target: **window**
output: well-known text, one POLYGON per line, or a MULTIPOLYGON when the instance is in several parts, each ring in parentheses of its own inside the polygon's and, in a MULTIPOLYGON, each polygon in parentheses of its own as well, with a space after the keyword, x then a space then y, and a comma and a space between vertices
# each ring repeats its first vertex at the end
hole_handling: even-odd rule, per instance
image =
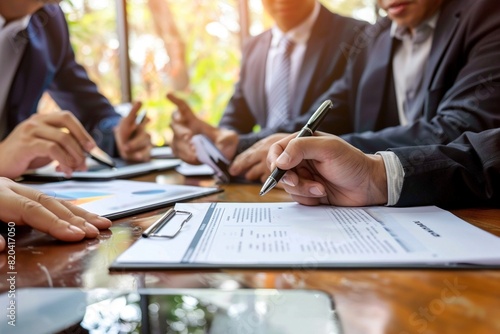
POLYGON ((165 98, 167 92, 175 92, 186 99, 194 111, 203 119, 216 126, 233 91, 233 86, 237 79, 240 60, 239 19, 237 8, 237 0, 206 0, 202 1, 160 0, 128 0, 128 9, 130 32, 130 50, 133 99, 143 100, 151 121, 151 131, 155 144, 162 144, 170 138, 170 116, 176 107, 165 98))
MULTIPOLYGON (((217 124, 232 93, 234 85, 238 79, 241 51, 239 2, 244 0, 199 0, 195 1, 175 0, 127 0, 127 7, 129 34, 129 51, 132 95, 135 100, 142 100, 151 121, 148 126, 155 144, 162 145, 170 141, 171 133, 169 126, 170 118, 176 107, 165 98, 166 93, 173 91, 186 99, 194 111, 203 119, 213 125, 217 124)), ((67 0, 60 5, 66 14, 77 59, 87 70, 91 79, 96 82, 101 92, 115 105, 121 101, 121 83, 119 69, 119 39, 117 33, 116 3, 120 0, 67 0)), ((373 0, 320 0, 324 5, 333 11, 374 22, 373 0)), ((255 35, 270 27, 273 21, 263 11, 261 0, 248 0, 250 34, 255 35)), ((39 109, 52 111, 56 106, 45 96, 39 109)))

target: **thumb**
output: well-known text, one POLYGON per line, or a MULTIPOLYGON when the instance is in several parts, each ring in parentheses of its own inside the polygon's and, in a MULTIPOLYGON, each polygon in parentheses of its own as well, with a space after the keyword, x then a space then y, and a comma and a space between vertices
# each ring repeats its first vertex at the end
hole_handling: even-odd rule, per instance
POLYGON ((282 153, 277 157, 276 162, 276 167, 281 169, 288 170, 293 168, 299 164, 304 160, 304 151, 306 147, 305 143, 305 139, 310 139, 308 138, 292 138, 288 143, 282 153))
POLYGON ((346 143, 338 137, 329 135, 330 136, 318 136, 294 138, 290 140, 281 154, 276 157, 276 167, 287 170, 295 167, 305 160, 313 160, 319 162, 323 162, 331 160, 335 160, 344 155, 348 157, 350 145, 346 143))
MULTIPOLYGON (((293 134, 286 137, 282 139, 271 145, 268 151, 266 162, 267 162, 267 166, 269 170, 273 170, 276 166, 276 161, 285 150, 288 146, 289 142, 297 135, 293 134)), ((288 163, 286 161, 282 161, 283 165, 284 164, 288 163)), ((285 156, 283 159, 287 159, 285 156)))

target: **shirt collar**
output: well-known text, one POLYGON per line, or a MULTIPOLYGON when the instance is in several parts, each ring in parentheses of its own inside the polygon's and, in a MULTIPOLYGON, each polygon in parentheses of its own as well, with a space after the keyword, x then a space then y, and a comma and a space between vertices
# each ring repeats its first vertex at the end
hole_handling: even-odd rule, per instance
POLYGON ((25 29, 26 29, 30 21, 31 17, 31 15, 27 15, 21 18, 16 20, 9 23, 7 27, 5 27, 5 22, 6 22, 5 18, 1 15, 0 16, 0 31, 8 29, 10 33, 16 34, 25 29))
POLYGON ((305 44, 309 38, 311 34, 312 29, 319 15, 320 9, 320 4, 316 1, 312 12, 301 24, 297 26, 285 33, 279 29, 275 24, 272 29, 272 37, 271 47, 277 47, 282 38, 285 36, 296 44, 305 44))
MULTIPOLYGON (((435 14, 420 24, 415 30, 418 35, 418 32, 423 30, 429 28, 433 31, 435 30, 439 16, 440 12, 438 10, 435 14)), ((391 37, 401 40, 407 35, 408 35, 408 29, 405 27, 398 26, 394 20, 391 25, 390 34, 391 37)))

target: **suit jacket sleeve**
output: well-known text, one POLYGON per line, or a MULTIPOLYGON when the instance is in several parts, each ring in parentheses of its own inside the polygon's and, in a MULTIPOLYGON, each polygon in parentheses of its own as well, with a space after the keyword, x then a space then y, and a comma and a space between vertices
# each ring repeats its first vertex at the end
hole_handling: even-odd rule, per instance
MULTIPOLYGON (((249 133, 239 135, 239 141, 237 153, 240 153, 248 148, 258 141, 276 133, 293 133, 300 130, 307 122, 317 108, 330 96, 324 94, 324 97, 319 98, 309 112, 294 118, 294 122, 288 122, 272 128, 261 129, 259 132, 249 133)), ((318 131, 325 131, 327 132, 337 128, 340 130, 332 131, 339 134, 349 132, 350 124, 348 121, 348 117, 345 117, 344 108, 336 108, 335 112, 329 112, 318 129, 318 131), (344 117, 339 116, 342 112, 344 117)))
MULTIPOLYGON (((307 113, 298 116, 294 118, 293 122, 287 122, 275 127, 262 129, 258 132, 239 135, 240 142, 238 146, 238 153, 250 147, 256 142, 273 134, 278 133, 293 133, 301 129, 307 122, 312 115, 326 99, 331 99, 333 103, 333 111, 330 111, 324 119, 318 130, 340 134, 348 132, 352 130, 347 106, 344 102, 346 98, 333 98, 329 91, 316 100, 307 113)), ((346 80, 339 80, 334 84, 336 97, 340 95, 348 95, 348 90, 343 88, 347 86, 346 80)))
POLYGON ((446 207, 484 205, 500 206, 500 128, 477 133, 467 132, 449 145, 433 145, 390 149, 399 157, 405 173, 402 193, 396 206, 428 205, 432 204, 446 207))
POLYGON ((49 87, 48 91, 51 96, 62 109, 71 111, 81 122, 93 137, 96 141, 97 145, 110 154, 117 155, 113 131, 113 129, 119 121, 120 117, 106 98, 99 92, 95 83, 90 80, 84 68, 76 62, 74 52, 70 43, 68 27, 62 11, 59 8, 56 17, 59 23, 60 35, 60 51, 62 55, 52 82, 49 87))

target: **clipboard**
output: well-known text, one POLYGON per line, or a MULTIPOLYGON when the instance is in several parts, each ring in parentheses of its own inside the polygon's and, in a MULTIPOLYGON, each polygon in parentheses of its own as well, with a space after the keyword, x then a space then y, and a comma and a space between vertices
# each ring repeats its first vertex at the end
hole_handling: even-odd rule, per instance
POLYGON ((88 171, 78 171, 73 173, 69 179, 64 173, 55 171, 55 165, 51 164, 35 170, 31 170, 22 175, 24 181, 34 181, 47 182, 71 180, 90 181, 104 181, 116 179, 124 179, 146 174, 157 171, 172 169, 181 163, 181 159, 153 159, 147 162, 137 163, 132 163, 116 158, 114 160, 116 164, 116 168, 110 168, 96 163, 89 159, 87 161, 88 171))
POLYGON ((190 212, 193 217, 188 220, 180 215, 172 215, 157 233, 170 235, 173 230, 176 234, 168 238, 140 238, 111 264, 109 270, 182 269, 286 268, 304 270, 327 268, 463 268, 471 269, 500 268, 500 238, 486 232, 437 207, 392 208, 388 207, 347 208, 324 206, 307 207, 296 203, 180 203, 174 209, 190 212))
POLYGON ((116 219, 153 210, 196 198, 224 191, 222 189, 214 187, 204 187, 184 185, 156 184, 158 183, 124 180, 112 180, 110 181, 85 182, 79 181, 66 181, 54 183, 40 184, 25 184, 28 186, 39 190, 50 196, 61 199, 67 200, 89 211, 110 219, 116 219))

